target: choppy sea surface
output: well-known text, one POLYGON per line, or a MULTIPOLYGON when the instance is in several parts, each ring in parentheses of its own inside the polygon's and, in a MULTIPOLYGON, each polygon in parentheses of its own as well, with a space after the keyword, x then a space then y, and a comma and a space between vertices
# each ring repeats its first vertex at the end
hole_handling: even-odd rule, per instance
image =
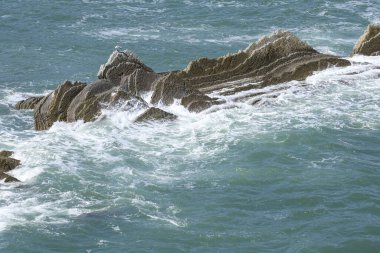
POLYGON ((10 173, 23 182, 18 184, 0 183, 0 252, 251 252, 380 252, 380 57, 350 56, 353 45, 369 23, 380 22, 380 2, 376 0, 359 1, 327 0, 303 1, 272 1, 114 0, 80 1, 17 0, 0 2, 0 149, 15 150, 14 157, 22 160, 22 166, 10 173), (14 103, 31 95, 47 94, 66 79, 90 82, 96 79, 97 70, 117 45, 130 49, 157 72, 184 68, 190 60, 200 57, 216 57, 242 48, 277 29, 290 30, 321 52, 345 56, 353 63, 350 67, 330 69, 316 73, 302 82, 288 82, 277 98, 267 98, 254 107, 238 102, 235 108, 194 114, 177 105, 164 108, 180 116, 175 122, 136 125, 131 123, 138 114, 108 110, 103 112, 107 117, 92 123, 57 123, 48 131, 34 132, 32 111, 15 111, 14 103))

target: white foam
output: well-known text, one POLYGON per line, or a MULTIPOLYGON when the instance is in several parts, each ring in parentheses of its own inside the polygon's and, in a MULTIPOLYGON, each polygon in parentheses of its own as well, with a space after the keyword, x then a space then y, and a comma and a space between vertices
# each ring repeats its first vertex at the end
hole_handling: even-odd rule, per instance
POLYGON ((167 222, 175 226, 180 227, 186 227, 187 225, 187 223, 185 222, 178 221, 174 219, 162 217, 157 216, 149 214, 147 214, 147 216, 154 220, 159 220, 167 222))
POLYGON ((10 175, 20 180, 21 181, 26 183, 35 178, 44 171, 41 167, 34 168, 24 167, 21 166, 21 167, 14 170, 8 173, 10 175))
MULTIPOLYGON (((18 225, 32 224, 64 223, 68 222, 68 219, 63 217, 74 217, 80 214, 80 212, 77 208, 65 207, 65 202, 70 201, 67 199, 58 199, 51 201, 45 202, 43 196, 36 197, 32 196, 29 196, 27 192, 15 191, 15 186, 3 185, 0 184, 0 197, 2 200, 0 207, 0 212, 4 222, 0 222, 0 232, 6 230, 9 226, 18 225)), ((27 188, 22 189, 26 190, 27 188)))
POLYGON ((118 226, 112 226, 112 229, 117 232, 121 231, 120 227, 118 226))

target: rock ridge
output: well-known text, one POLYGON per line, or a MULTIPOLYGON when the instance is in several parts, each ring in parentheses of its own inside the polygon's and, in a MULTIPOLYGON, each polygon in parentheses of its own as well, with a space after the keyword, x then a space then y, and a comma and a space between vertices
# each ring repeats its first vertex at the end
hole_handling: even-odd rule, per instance
MULTIPOLYGON (((135 120, 138 122, 150 120, 171 120, 177 117, 160 109, 161 105, 168 106, 178 100, 180 104, 192 112, 200 112, 209 108, 214 105, 219 105, 227 102, 226 96, 233 96, 239 94, 234 99, 256 105, 257 101, 251 98, 260 93, 262 88, 295 80, 302 81, 314 72, 333 66, 341 67, 350 65, 349 61, 337 56, 320 53, 288 31, 277 31, 262 38, 244 49, 232 54, 228 54, 214 59, 202 58, 192 61, 182 70, 160 73, 155 72, 130 51, 113 51, 106 63, 100 66, 98 74, 98 80, 90 84, 79 82, 66 81, 49 94, 43 97, 34 97, 21 101, 16 105, 16 109, 34 109, 35 130, 47 130, 57 121, 72 122, 80 119, 86 122, 95 120, 101 113, 101 109, 120 104, 128 104, 120 109, 127 111, 129 107, 137 106, 145 111, 135 120), (147 94, 151 94, 149 101, 145 101, 141 98, 147 94), (247 94, 242 92, 253 90, 247 94)), ((380 50, 379 46, 380 30, 379 25, 370 25, 355 46, 353 53, 372 55, 379 54, 380 50)))
POLYGON ((12 151, 8 151, 2 150, 4 151, 0 151, 0 180, 4 180, 4 182, 19 182, 19 180, 7 174, 7 172, 8 172, 14 169, 21 164, 20 160, 18 160, 10 157, 14 154, 13 153, 12 151))

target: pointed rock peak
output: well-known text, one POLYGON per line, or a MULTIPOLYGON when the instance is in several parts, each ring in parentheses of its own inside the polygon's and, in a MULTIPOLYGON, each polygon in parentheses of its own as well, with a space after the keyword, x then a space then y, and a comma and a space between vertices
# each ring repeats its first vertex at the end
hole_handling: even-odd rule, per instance
POLYGON ((289 50, 290 51, 305 51, 316 52, 314 49, 305 42, 301 40, 291 32, 283 30, 276 30, 278 31, 274 31, 271 35, 261 37, 257 42, 253 43, 250 45, 244 50, 243 51, 248 54, 251 55, 257 50, 267 46, 274 43, 280 46, 289 50))
POLYGON ((124 51, 116 51, 115 49, 109 57, 107 62, 106 63, 101 65, 99 69, 98 76, 99 79, 105 79, 107 76, 107 71, 113 67, 117 67, 119 65, 123 63, 131 63, 136 65, 146 70, 153 72, 153 70, 144 64, 133 52, 128 50, 124 51))
POLYGON ((152 107, 148 109, 136 118, 135 123, 137 123, 149 121, 159 121, 174 120, 178 117, 177 116, 168 112, 162 110, 158 108, 152 107))

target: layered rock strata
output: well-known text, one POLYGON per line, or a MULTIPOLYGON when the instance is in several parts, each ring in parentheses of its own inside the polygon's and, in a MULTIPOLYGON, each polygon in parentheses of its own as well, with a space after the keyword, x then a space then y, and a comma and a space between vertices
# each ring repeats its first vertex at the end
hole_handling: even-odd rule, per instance
POLYGON ((35 105, 39 103, 38 102, 44 98, 44 96, 39 96, 41 97, 31 97, 27 99, 20 101, 15 105, 15 108, 19 110, 32 109, 34 109, 35 105))

